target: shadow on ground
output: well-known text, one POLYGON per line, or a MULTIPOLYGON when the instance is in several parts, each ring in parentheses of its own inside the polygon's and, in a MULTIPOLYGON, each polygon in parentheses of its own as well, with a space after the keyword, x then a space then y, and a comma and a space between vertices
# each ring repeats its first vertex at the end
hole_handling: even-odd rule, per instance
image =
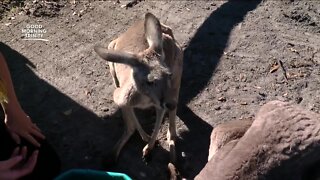
MULTIPOLYGON (((53 86, 37 76, 32 69, 36 69, 35 65, 20 53, 12 49, 7 45, 0 42, 0 50, 6 58, 11 74, 17 96, 23 108, 45 133, 50 142, 54 145, 60 156, 63 162, 70 161, 73 166, 83 167, 89 164, 87 167, 94 166, 85 157, 94 152, 100 155, 97 146, 104 141, 103 147, 106 148, 111 146, 112 140, 108 139, 112 133, 116 133, 117 128, 111 128, 115 125, 115 121, 109 121, 107 122, 97 116, 92 112, 79 104, 53 86), (92 139, 96 139, 97 143, 93 144, 91 143, 92 139), (106 145, 105 141, 111 145, 106 145)), ((72 167, 63 167, 67 169, 72 167)), ((92 157, 93 162, 95 157, 92 157)))
MULTIPOLYGON (((102 157, 107 154, 122 134, 123 126, 119 111, 112 115, 105 118, 100 118, 93 112, 82 106, 77 102, 73 100, 55 87, 38 77, 31 68, 37 68, 25 57, 5 44, 0 42, 0 50, 8 60, 8 64, 11 72, 17 94, 24 109, 46 134, 48 139, 53 145, 62 159, 62 163, 67 162, 68 166, 62 168, 65 170, 72 168, 84 168, 101 169, 101 165, 102 157)), ((234 26, 241 22, 248 12, 256 8, 260 1, 228 1, 212 13, 204 22, 190 41, 188 46, 184 52, 184 69, 180 95, 180 104, 178 108, 178 117, 187 125, 188 130, 180 134, 181 138, 178 143, 178 152, 184 152, 187 156, 180 159, 181 166, 179 169, 183 176, 191 179, 195 177, 206 164, 212 126, 195 114, 192 110, 187 107, 187 104, 203 90, 212 77, 227 45, 230 33, 234 26)), ((168 153, 159 146, 154 151, 154 156, 151 162, 147 165, 142 162, 141 158, 143 146, 146 144, 136 134, 130 140, 124 149, 119 158, 119 162, 112 170, 126 173, 135 179, 166 179, 166 168, 169 157, 168 153)), ((146 129, 152 130, 153 125, 147 125, 146 129)))
POLYGON ((190 41, 188 46, 184 51, 184 68, 180 93, 180 105, 178 111, 179 118, 186 124, 188 131, 182 134, 181 135, 181 140, 179 143, 180 150, 186 153, 187 157, 183 159, 181 158, 182 163, 181 171, 185 177, 194 178, 205 165, 207 161, 208 151, 210 143, 210 135, 213 127, 207 122, 211 120, 203 120, 187 107, 187 104, 201 92, 207 85, 212 77, 217 66, 223 54, 224 50, 228 44, 229 36, 233 28, 239 23, 243 21, 247 13, 255 9, 261 1, 239 1, 233 0, 227 2, 213 12, 211 14, 203 23, 190 41))
MULTIPOLYGON (((0 49, 7 61, 11 74, 17 96, 23 108, 32 119, 42 129, 48 140, 54 147, 58 153, 62 161, 62 169, 66 170, 74 168, 85 168, 106 170, 103 166, 109 162, 104 162, 104 158, 111 150, 123 132, 123 125, 119 110, 110 116, 103 118, 99 117, 93 112, 87 109, 63 93, 53 86, 37 76, 32 69, 36 69, 36 66, 24 56, 0 41, 0 49)), ((152 161, 146 165, 142 160, 142 150, 145 144, 136 133, 129 141, 125 148, 120 155, 118 163, 114 167, 107 169, 108 171, 112 171, 125 173, 135 179, 167 179, 166 167, 169 160, 168 152, 159 146, 153 152, 157 155, 152 157, 152 161)))

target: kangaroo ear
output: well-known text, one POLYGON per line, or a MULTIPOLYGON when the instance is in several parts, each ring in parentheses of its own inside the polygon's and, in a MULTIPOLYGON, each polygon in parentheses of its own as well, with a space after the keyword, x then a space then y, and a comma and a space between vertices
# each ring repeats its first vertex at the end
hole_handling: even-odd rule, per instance
POLYGON ((117 51, 111 50, 109 50, 101 46, 97 45, 94 48, 95 52, 103 59, 108 61, 116 63, 120 63, 128 65, 133 67, 138 65, 141 64, 138 59, 134 54, 129 54, 131 53, 117 51))
POLYGON ((150 13, 146 13, 145 18, 144 26, 145 30, 145 38, 146 38, 150 48, 154 49, 158 54, 162 53, 163 44, 162 39, 162 33, 161 26, 159 21, 154 15, 150 13))

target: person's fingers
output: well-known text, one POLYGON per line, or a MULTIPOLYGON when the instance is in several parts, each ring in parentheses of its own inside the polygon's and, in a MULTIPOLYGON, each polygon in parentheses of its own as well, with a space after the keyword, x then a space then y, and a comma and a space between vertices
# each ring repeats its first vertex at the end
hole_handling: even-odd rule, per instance
POLYGON ((21 140, 18 134, 15 133, 10 130, 9 131, 12 138, 15 142, 17 144, 21 144, 21 140))
POLYGON ((21 154, 24 160, 25 159, 27 158, 27 147, 25 146, 23 147, 22 147, 20 155, 21 154))
POLYGON ((22 172, 20 172, 22 176, 26 175, 32 172, 36 164, 39 152, 38 150, 35 150, 30 157, 26 163, 22 166, 21 171, 22 172))
POLYGON ((39 131, 35 129, 33 129, 31 130, 31 134, 32 134, 41 139, 45 139, 45 136, 39 131))
POLYGON ((9 159, 5 161, 1 161, 0 164, 0 170, 7 170, 15 166, 19 163, 20 163, 23 158, 23 157, 19 155, 20 156, 16 156, 9 159))
POLYGON ((18 147, 16 147, 12 153, 11 157, 14 157, 19 155, 20 148, 18 147))
POLYGON ((23 137, 37 147, 40 147, 40 143, 31 135, 29 134, 25 134, 23 137))
POLYGON ((40 133, 41 131, 41 130, 34 122, 33 127, 33 128, 37 129, 40 133))
MULTIPOLYGON (((17 179, 22 177, 26 175, 31 173, 33 171, 37 161, 39 151, 37 150, 35 151, 34 151, 28 160, 24 165, 19 168, 15 169, 13 169, 4 173, 2 177, 4 177, 6 179, 17 179)), ((22 158, 21 156, 18 157, 22 158)))
POLYGON ((34 151, 26 163, 22 166, 18 168, 10 170, 11 171, 4 172, 6 173, 2 175, 6 178, 4 179, 18 179, 26 175, 31 173, 33 171, 37 161, 38 155, 38 151, 34 151))

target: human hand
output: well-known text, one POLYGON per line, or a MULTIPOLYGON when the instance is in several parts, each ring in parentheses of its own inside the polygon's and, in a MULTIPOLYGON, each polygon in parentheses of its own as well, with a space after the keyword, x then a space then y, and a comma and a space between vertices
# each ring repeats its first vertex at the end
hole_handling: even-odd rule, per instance
POLYGON ((34 124, 33 124, 31 120, 23 110, 20 105, 16 95, 14 89, 9 69, 7 65, 5 57, 0 53, 0 75, 1 83, 0 89, 2 93, 1 104, 3 109, 5 113, 5 122, 8 129, 12 137, 16 142, 16 143, 20 144, 20 137, 24 138, 39 148, 40 144, 35 138, 43 139, 45 138, 38 127, 34 124))
POLYGON ((30 118, 22 109, 19 105, 10 105, 10 107, 7 107, 5 113, 5 122, 8 129, 11 135, 11 136, 18 145, 21 141, 20 137, 23 137, 37 147, 40 147, 40 143, 36 140, 36 138, 43 139, 46 137, 42 134, 40 129, 33 123, 32 122, 30 118))
POLYGON ((32 172, 36 164, 38 156, 38 150, 34 151, 27 161, 23 162, 24 159, 26 159, 27 153, 27 149, 28 148, 25 147, 21 148, 15 148, 11 156, 11 158, 5 161, 0 161, 0 179, 7 180, 14 180, 22 177, 32 172))

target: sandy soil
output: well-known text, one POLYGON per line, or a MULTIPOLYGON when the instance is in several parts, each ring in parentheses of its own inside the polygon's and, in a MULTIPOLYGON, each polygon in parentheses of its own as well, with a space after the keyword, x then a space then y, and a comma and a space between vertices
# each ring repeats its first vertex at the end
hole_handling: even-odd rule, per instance
MULTIPOLYGON (((192 179, 203 168, 207 161, 210 133, 217 124, 236 119, 253 118, 260 106, 271 100, 277 99, 294 103, 316 112, 320 112, 320 4, 316 1, 212 1, 150 1, 146 0, 128 9, 120 7, 126 1, 116 4, 112 1, 82 1, 75 4, 64 1, 55 1, 51 3, 25 1, 21 8, 11 9, 4 5, 0 6, 3 17, 0 23, 0 48, 9 59, 9 64, 19 98, 24 108, 43 131, 60 156, 63 163, 63 170, 74 168, 83 168, 104 169, 105 157, 122 134, 123 126, 120 113, 112 100, 113 85, 106 63, 94 53, 93 46, 98 43, 105 45, 139 19, 143 18, 145 12, 152 12, 164 23, 172 27, 176 38, 184 50, 184 67, 177 123, 179 136, 178 144, 179 160, 179 170, 184 178, 192 179), (42 37, 50 41, 33 41, 23 40, 27 36, 22 32, 32 25, 41 25, 45 32, 42 37)), ((165 121, 159 137, 160 143, 154 150, 151 162, 145 164, 141 159, 144 143, 137 134, 131 139, 122 152, 117 165, 108 170, 126 173, 135 179, 166 179, 169 156, 165 142, 167 123, 165 121)), ((152 132, 154 117, 152 113, 140 112, 139 117, 146 131, 152 132)))

